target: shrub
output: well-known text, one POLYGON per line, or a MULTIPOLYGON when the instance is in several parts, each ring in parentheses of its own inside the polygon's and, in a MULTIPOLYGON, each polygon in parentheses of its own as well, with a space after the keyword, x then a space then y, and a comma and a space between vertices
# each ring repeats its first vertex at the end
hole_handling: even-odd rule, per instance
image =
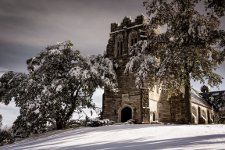
POLYGON ((14 139, 10 131, 11 130, 3 129, 5 130, 0 130, 0 145, 2 145, 9 144, 14 142, 14 139))

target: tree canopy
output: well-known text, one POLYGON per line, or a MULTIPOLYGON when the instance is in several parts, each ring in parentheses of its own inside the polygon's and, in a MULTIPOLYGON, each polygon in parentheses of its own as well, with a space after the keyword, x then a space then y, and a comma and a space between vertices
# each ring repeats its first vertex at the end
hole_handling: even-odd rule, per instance
POLYGON ((2 125, 2 115, 0 113, 0 129, 2 125))
POLYGON ((66 41, 55 45, 49 46, 39 54, 37 56, 27 60, 28 70, 28 74, 24 74, 11 72, 8 72, 2 76, 0 80, 1 84, 1 101, 7 104, 13 99, 18 107, 20 107, 20 115, 14 123, 13 129, 18 132, 22 131, 21 127, 27 131, 36 132, 44 130, 47 124, 51 124, 55 125, 57 129, 65 128, 74 111, 86 107, 94 107, 94 105, 91 98, 96 88, 106 86, 113 90, 116 90, 116 78, 111 60, 100 55, 87 58, 82 56, 78 50, 73 50, 71 41, 66 41))
MULTIPOLYGON (((159 83, 166 89, 175 93, 179 90, 184 89, 184 98, 188 104, 186 105, 190 107, 190 88, 191 90, 190 80, 199 81, 203 83, 207 82, 209 85, 214 86, 222 82, 222 77, 213 71, 224 61, 225 52, 224 48, 225 44, 225 32, 220 29, 220 18, 215 14, 223 15, 216 11, 220 6, 215 5, 211 8, 211 4, 207 3, 206 8, 216 12, 217 13, 200 13, 196 8, 200 1, 196 0, 173 0, 169 1, 163 0, 150 0, 144 2, 149 18, 145 29, 147 37, 146 41, 141 41, 131 49, 131 58, 127 65, 127 68, 135 68, 135 65, 140 67, 131 71, 134 71, 136 76, 146 76, 150 81, 152 87, 155 83, 159 83), (143 60, 155 59, 155 61, 139 61, 134 65, 135 60, 143 60)), ((190 108, 187 108, 188 114, 190 114, 190 108)), ((190 122, 191 116, 186 122, 190 122)))
POLYGON ((224 16, 225 14, 225 0, 204 0, 205 4, 206 4, 206 8, 210 13, 214 13, 218 15, 220 17, 224 16))

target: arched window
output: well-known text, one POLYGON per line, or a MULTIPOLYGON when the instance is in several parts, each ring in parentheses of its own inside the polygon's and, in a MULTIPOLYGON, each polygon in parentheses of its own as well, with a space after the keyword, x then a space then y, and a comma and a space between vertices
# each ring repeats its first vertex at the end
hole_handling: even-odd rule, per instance
POLYGON ((129 47, 132 46, 138 42, 138 35, 136 31, 132 31, 129 35, 129 47))
POLYGON ((123 36, 124 35, 120 34, 116 36, 115 41, 115 49, 114 53, 115 57, 122 56, 123 48, 123 36))

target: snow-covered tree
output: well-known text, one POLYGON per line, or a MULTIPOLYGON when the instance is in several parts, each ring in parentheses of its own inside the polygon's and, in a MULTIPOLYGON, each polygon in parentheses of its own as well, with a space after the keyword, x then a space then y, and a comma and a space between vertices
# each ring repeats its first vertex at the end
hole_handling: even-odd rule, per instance
POLYGON ((147 42, 144 47, 145 48, 135 45, 131 51, 132 56, 137 56, 131 58, 127 65, 127 68, 132 68, 134 59, 137 60, 147 59, 147 61, 139 61, 135 65, 141 67, 135 70, 140 73, 134 73, 140 77, 144 75, 148 77, 152 84, 159 83, 163 84, 163 88, 175 92, 183 89, 184 97, 188 107, 186 111, 189 116, 186 121, 186 123, 191 123, 190 102, 190 88, 191 90, 190 80, 199 81, 203 83, 207 80, 209 85, 214 86, 220 84, 222 78, 221 76, 213 72, 217 66, 223 62, 225 53, 224 49, 225 43, 225 32, 219 29, 220 21, 218 16, 212 13, 208 14, 196 11, 196 7, 199 1, 193 0, 173 0, 169 1, 165 0, 145 0, 144 5, 150 18, 146 25, 147 42), (156 61, 150 61, 148 60, 155 60, 156 61))
POLYGON ((2 125, 2 115, 0 113, 0 129, 2 125))
MULTIPOLYGON (((33 122, 34 125, 34 120, 37 120, 36 116, 31 113, 27 111, 28 106, 30 102, 28 102, 34 98, 35 98, 34 94, 30 94, 33 92, 34 93, 36 92, 35 85, 33 85, 29 84, 29 77, 27 74, 21 73, 16 73, 12 71, 11 71, 4 73, 2 77, 0 79, 0 102, 4 103, 4 104, 8 105, 10 101, 14 100, 16 104, 16 106, 20 108, 20 115, 14 123, 13 127, 13 131, 14 129, 16 134, 18 129, 19 130, 23 133, 20 134, 25 137, 29 135, 29 133, 33 132, 32 127, 31 127, 29 122, 33 122), (34 87, 32 92, 31 90, 31 87, 34 87)), ((37 123, 40 127, 41 122, 37 123)))
POLYGON ((32 132, 38 132, 45 129, 48 124, 54 124, 57 129, 65 128, 73 113, 77 109, 88 107, 94 107, 94 105, 91 98, 96 88, 105 86, 110 88, 116 90, 116 77, 113 69, 113 65, 112 61, 99 55, 88 58, 83 57, 78 50, 73 50, 71 41, 67 41, 51 46, 49 46, 38 55, 32 58, 27 61, 28 69, 28 74, 26 78, 12 89, 8 93, 15 91, 13 95, 5 94, 3 99, 7 102, 13 98, 20 109, 20 115, 14 124, 13 130, 19 130, 19 126, 23 126, 23 128, 32 132))
POLYGON ((112 64, 109 60, 99 56, 95 57, 91 57, 89 60, 86 58, 82 57, 79 51, 74 51, 70 48, 72 46, 70 42, 60 43, 60 44, 48 47, 37 57, 28 60, 28 65, 29 73, 33 80, 30 82, 36 82, 31 84, 41 85, 41 90, 35 99, 42 101, 40 107, 34 111, 40 112, 40 108, 45 108, 41 112, 47 109, 52 110, 46 114, 52 117, 56 123, 57 129, 64 128, 67 122, 71 117, 75 109, 80 106, 85 107, 92 107, 91 97, 98 86, 113 86, 111 79, 115 79, 113 72, 108 72, 112 69, 112 64))
POLYGON ((224 16, 225 14, 225 0, 203 0, 201 1, 205 2, 206 6, 206 9, 212 13, 214 13, 221 17, 222 16, 224 16))
POLYGON ((18 90, 17 90, 20 85, 24 84, 24 83, 28 77, 25 73, 16 73, 12 71, 10 71, 5 73, 4 73, 0 79, 0 102, 4 103, 4 104, 8 105, 9 103, 12 99, 12 97, 16 97, 18 94, 18 90))

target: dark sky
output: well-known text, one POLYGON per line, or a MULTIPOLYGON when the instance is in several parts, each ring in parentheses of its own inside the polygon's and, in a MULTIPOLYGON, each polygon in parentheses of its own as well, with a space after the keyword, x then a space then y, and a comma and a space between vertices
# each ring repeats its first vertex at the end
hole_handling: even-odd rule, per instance
MULTIPOLYGON (((133 18, 145 12, 142 6, 142 0, 0 0, 0 75, 4 72, 10 70, 21 72, 26 72, 26 60, 37 55, 42 49, 48 45, 67 40, 71 40, 74 44, 74 48, 80 50, 84 55, 98 54, 102 54, 106 48, 109 37, 110 27, 111 22, 116 22, 120 23, 125 16, 130 16, 133 18)), ((18 110, 12 102, 7 107, 0 103, 0 112, 3 116, 3 124, 10 126, 16 118, 18 114, 18 110)), ((102 91, 98 90, 93 99, 96 104, 101 105, 102 91)))
MULTIPOLYGON (((120 23, 125 16, 130 16, 134 19, 137 15, 144 14, 145 16, 145 10, 142 4, 143 0, 0 0, 0 76, 3 71, 11 70, 19 72, 26 72, 26 60, 37 55, 42 49, 48 45, 67 40, 71 40, 74 44, 75 49, 80 50, 84 55, 98 54, 102 54, 105 49, 109 38, 110 26, 111 22, 116 22, 120 23)), ((224 74, 225 66, 224 64, 218 72, 224 74)), ((225 28, 225 18, 223 18, 222 27, 225 28)), ((200 4, 197 9, 204 9, 200 4)))
POLYGON ((0 70, 11 70, 23 72, 27 69, 25 63, 27 59, 34 56, 46 46, 50 44, 67 40, 73 41, 75 48, 80 50, 84 54, 88 55, 101 53, 105 50, 108 39, 109 39, 110 23, 118 21, 119 22, 126 16, 134 17, 144 12, 144 8, 142 6, 142 0, 0 0, 0 70))
MULTIPOLYGON (((74 44, 75 49, 79 49, 84 55, 98 54, 102 54, 106 47, 107 42, 109 38, 110 26, 111 23, 116 22, 120 23, 125 16, 130 16, 134 19, 138 15, 146 13, 142 5, 143 0, 0 0, 0 75, 5 71, 11 70, 19 72, 26 72, 26 60, 37 55, 42 49, 48 45, 67 40, 71 40, 74 44)), ((6 124, 10 124, 16 118, 14 104, 10 104, 10 106, 6 107, 0 104, 0 113, 3 114, 3 119, 5 119, 6 124)), ((225 64, 217 71, 225 77, 225 64)), ((197 83, 193 83, 194 87, 199 90, 201 85, 197 83)), ((225 90, 225 80, 223 80, 224 84, 220 85, 220 90, 225 90)), ((101 101, 101 94, 96 98, 97 103, 101 101)), ((223 18, 222 26, 225 27, 225 19, 223 18)))

